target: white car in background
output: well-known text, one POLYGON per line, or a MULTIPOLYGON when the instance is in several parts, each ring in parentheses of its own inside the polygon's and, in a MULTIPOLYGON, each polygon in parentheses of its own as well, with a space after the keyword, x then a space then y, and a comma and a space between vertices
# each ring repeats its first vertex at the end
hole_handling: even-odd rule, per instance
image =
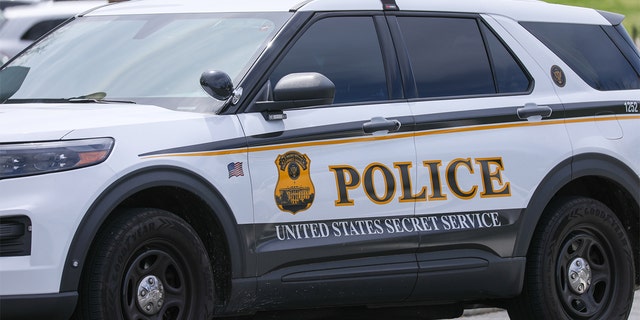
POLYGON ((34 41, 50 31, 61 23, 74 16, 95 7, 109 3, 105 0, 93 0, 89 1, 47 1, 33 5, 9 7, 2 11, 0 15, 4 15, 4 19, 0 16, 0 64, 4 63, 9 58, 17 54, 34 41))
POLYGON ((35 4, 36 3, 41 2, 41 0, 0 0, 0 10, 3 10, 9 7, 27 5, 35 4))

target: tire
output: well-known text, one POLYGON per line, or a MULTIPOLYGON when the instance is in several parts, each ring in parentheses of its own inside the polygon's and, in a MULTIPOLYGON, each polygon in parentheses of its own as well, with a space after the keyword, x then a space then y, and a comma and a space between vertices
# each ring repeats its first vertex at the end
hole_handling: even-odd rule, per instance
POLYGON ((523 292, 508 308, 510 319, 627 319, 633 302, 634 288, 634 264, 632 256, 632 248, 622 225, 613 212, 603 204, 595 200, 579 197, 573 197, 554 202, 546 212, 539 224, 529 249, 523 292))
POLYGON ((194 229, 183 220, 170 212, 153 209, 131 209, 120 212, 116 219, 107 224, 98 236, 87 262, 80 292, 79 308, 81 312, 81 319, 128 320, 165 319, 209 319, 213 316, 214 294, 214 285, 211 264, 203 245, 194 229))

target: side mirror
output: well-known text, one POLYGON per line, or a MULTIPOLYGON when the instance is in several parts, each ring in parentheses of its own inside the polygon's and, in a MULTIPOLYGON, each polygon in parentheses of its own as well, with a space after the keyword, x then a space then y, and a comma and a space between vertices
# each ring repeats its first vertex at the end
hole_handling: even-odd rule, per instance
POLYGON ((218 100, 225 101, 233 96, 234 89, 232 81, 228 74, 224 72, 220 71, 207 71, 201 74, 200 83, 202 87, 209 95, 218 100))
POLYGON ((322 74, 313 72, 306 73, 295 73, 289 74, 280 79, 274 87, 273 93, 274 101, 279 102, 293 101, 299 107, 317 105, 332 104, 335 96, 335 86, 332 81, 322 74))
POLYGON ((266 111, 280 111, 291 108, 331 104, 333 103, 335 95, 335 86, 332 81, 322 74, 314 72, 308 72, 306 73, 295 73, 289 74, 281 78, 273 88, 273 101, 257 102, 253 110, 261 112, 266 111))

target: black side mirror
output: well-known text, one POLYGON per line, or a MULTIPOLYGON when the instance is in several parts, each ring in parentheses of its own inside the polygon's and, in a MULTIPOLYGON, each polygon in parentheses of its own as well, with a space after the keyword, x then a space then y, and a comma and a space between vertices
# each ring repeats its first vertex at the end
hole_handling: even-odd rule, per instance
POLYGON ((232 81, 228 74, 224 72, 220 71, 207 71, 201 74, 200 83, 202 87, 209 95, 218 100, 224 101, 228 99, 233 96, 233 92, 234 90, 232 81))
POLYGON ((280 111, 291 108, 303 107, 332 104, 335 96, 335 84, 325 76, 319 73, 313 72, 306 73, 291 73, 281 78, 274 87, 273 92, 273 101, 265 101, 256 103, 252 110, 261 112, 268 111, 280 111))
POLYGON ((295 73, 289 74, 280 79, 274 87, 273 93, 274 101, 293 101, 295 105, 299 107, 317 105, 332 104, 335 96, 335 86, 332 81, 322 74, 313 72, 306 73, 295 73))

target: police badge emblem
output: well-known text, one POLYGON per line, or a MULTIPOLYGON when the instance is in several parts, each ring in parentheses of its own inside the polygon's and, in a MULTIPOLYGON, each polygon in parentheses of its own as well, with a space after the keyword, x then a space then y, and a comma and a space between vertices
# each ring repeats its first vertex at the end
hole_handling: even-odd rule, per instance
POLYGON ((564 87, 566 83, 566 79, 565 75, 563 71, 559 66, 555 65, 553 65, 551 69, 551 75, 555 84, 559 87, 564 87))
POLYGON ((312 205, 315 194, 315 190, 310 175, 310 160, 308 156, 295 151, 291 151, 277 156, 275 163, 278 170, 278 181, 275 188, 274 196, 276 204, 281 211, 286 211, 295 214, 300 211, 306 210, 312 205))

